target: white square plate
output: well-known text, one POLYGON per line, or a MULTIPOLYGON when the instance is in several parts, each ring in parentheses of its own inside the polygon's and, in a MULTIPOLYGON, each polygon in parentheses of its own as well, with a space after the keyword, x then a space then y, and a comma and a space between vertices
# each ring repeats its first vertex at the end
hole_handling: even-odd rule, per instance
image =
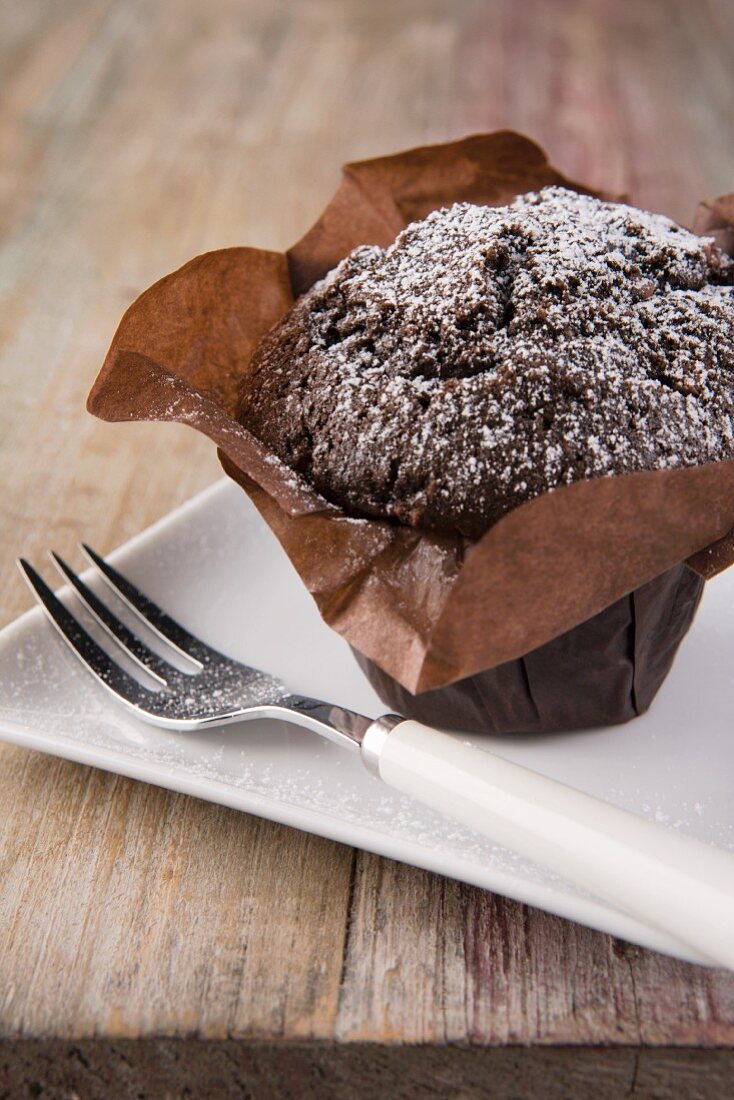
MULTIPOLYGON (((643 945, 694 959, 670 942, 553 875, 388 789, 367 774, 357 757, 287 723, 257 721, 198 734, 175 734, 140 723, 113 704, 57 639, 36 608, 0 632, 0 737, 19 745, 89 764, 256 814, 484 887, 643 945)), ((292 690, 342 704, 376 717, 385 710, 357 667, 347 645, 325 625, 278 544, 239 488, 224 479, 119 549, 110 559, 177 619, 220 650, 280 676, 292 690)), ((725 848, 734 848, 734 734, 731 685, 734 666, 734 568, 708 585, 696 623, 650 713, 624 727, 560 735, 472 738, 499 754, 641 814, 725 848)))

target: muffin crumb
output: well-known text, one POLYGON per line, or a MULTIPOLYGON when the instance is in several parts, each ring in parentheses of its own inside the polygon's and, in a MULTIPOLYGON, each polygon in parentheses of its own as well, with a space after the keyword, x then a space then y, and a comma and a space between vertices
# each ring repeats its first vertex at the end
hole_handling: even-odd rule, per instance
POLYGON ((390 517, 409 525, 457 532, 474 539, 514 507, 545 492, 581 479, 734 458, 734 265, 709 238, 698 237, 664 217, 552 186, 500 208, 456 203, 406 227, 390 247, 360 246, 303 296, 258 346, 243 391, 238 415, 241 422, 324 496, 353 515, 390 517))

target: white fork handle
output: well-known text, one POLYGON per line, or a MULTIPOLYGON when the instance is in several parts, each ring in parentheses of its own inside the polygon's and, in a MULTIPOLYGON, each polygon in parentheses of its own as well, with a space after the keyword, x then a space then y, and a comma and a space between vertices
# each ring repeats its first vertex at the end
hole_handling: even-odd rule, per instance
POLYGON ((573 788, 409 719, 371 742, 372 766, 387 784, 559 874, 631 916, 679 940, 718 965, 734 969, 734 855, 651 822, 573 788))

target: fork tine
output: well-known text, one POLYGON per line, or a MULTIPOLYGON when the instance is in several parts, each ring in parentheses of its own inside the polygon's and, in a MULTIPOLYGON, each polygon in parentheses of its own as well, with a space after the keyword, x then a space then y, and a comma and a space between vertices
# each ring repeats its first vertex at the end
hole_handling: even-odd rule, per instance
POLYGON ((117 594, 140 618, 151 630, 184 656, 201 664, 218 654, 199 639, 191 634, 183 627, 169 616, 157 605, 86 544, 81 543, 82 550, 117 594))
POLYGON ((50 555, 55 565, 72 586, 95 619, 127 652, 140 667, 163 686, 168 686, 170 676, 175 676, 177 670, 171 665, 152 651, 126 627, 94 593, 56 552, 52 551, 50 555))
POLYGON ((96 678, 104 687, 125 704, 135 706, 154 695, 131 677, 110 658, 66 608, 36 571, 25 559, 20 558, 17 565, 52 624, 79 660, 96 678))

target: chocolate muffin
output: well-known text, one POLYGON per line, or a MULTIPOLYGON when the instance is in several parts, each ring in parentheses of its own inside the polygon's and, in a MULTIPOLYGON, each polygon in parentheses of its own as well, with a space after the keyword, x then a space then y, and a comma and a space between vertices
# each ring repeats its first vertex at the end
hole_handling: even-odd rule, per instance
POLYGON ((734 458, 734 263, 707 238, 700 238, 661 216, 554 187, 521 196, 509 206, 489 207, 460 203, 407 226, 389 248, 358 247, 300 299, 257 348, 241 397, 238 419, 327 499, 354 516, 392 517, 401 523, 477 537, 512 508, 543 493, 582 479, 734 458))

